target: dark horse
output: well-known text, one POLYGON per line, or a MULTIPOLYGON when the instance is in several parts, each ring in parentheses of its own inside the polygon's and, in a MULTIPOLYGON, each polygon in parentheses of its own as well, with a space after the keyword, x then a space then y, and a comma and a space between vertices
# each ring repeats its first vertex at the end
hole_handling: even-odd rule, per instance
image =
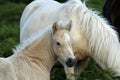
MULTIPOLYGON (((116 27, 116 29, 118 32, 120 34, 120 0, 106 0, 103 10, 103 16, 108 19, 109 22, 111 23, 111 25, 112 25, 116 27)), ((120 35, 119 35, 120 36, 120 35)))

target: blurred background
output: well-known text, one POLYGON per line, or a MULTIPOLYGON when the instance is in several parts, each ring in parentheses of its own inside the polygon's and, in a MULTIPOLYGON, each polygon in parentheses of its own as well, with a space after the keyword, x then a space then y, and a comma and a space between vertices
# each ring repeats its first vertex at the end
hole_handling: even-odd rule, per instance
MULTIPOLYGON (((33 0, 0 0, 0 57, 7 57, 13 54, 12 50, 15 46, 16 45, 19 43, 19 27, 20 17, 22 13, 22 12, 27 4, 28 4, 33 0)), ((120 80, 120 78, 113 78, 111 77, 111 73, 109 71, 105 71, 101 70, 99 66, 91 59, 88 64, 88 65, 82 73, 78 80, 120 80)), ((102 11, 105 1, 106 0, 87 0, 86 5, 93 10, 97 11, 101 14, 99 15, 102 16, 102 11)), ((63 69, 59 69, 55 68, 57 69, 53 72, 54 74, 54 76, 52 76, 52 80, 65 80, 64 70, 63 69)), ((66 2, 66 0, 56 0, 63 3, 64 2, 66 2)), ((81 0, 83 1, 85 0, 81 0)))

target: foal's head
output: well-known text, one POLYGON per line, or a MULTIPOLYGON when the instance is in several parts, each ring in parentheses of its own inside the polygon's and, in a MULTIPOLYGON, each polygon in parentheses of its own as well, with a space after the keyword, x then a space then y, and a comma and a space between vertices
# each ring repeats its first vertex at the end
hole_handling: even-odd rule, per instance
POLYGON ((70 32, 71 28, 71 20, 70 23, 68 23, 65 27, 63 26, 58 25, 58 24, 59 23, 55 22, 52 27, 53 33, 53 41, 54 51, 59 61, 64 65, 65 64, 69 67, 71 67, 75 65, 76 61, 76 59, 73 52, 72 45, 72 39, 69 32, 70 32))

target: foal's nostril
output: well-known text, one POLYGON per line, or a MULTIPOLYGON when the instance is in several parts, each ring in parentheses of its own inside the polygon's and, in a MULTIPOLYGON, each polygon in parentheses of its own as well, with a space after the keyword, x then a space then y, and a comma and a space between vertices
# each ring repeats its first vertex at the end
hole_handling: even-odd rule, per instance
POLYGON ((77 62, 76 59, 68 58, 66 62, 67 66, 70 67, 74 66, 76 63, 77 62))

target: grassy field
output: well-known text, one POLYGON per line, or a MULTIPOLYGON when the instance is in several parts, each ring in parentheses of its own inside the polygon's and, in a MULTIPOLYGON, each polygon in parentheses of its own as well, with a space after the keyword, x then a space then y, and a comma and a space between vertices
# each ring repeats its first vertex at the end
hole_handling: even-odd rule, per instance
MULTIPOLYGON (((23 10, 26 5, 27 4, 21 3, 8 2, 0 1, 0 56, 3 57, 7 57, 11 55, 12 55, 12 47, 13 49, 15 45, 19 43, 19 23, 21 14, 23 10)), ((91 59, 88 65, 82 73, 78 80, 120 80, 120 78, 112 78, 110 72, 104 71, 100 69, 96 63, 92 60, 91 59)), ((87 3, 86 1, 87 6, 94 10, 96 10, 100 12, 101 15, 103 5, 104 5, 105 0, 87 0, 87 3)), ((64 70, 62 69, 56 69, 54 73, 55 73, 54 78, 51 80, 65 80, 64 74, 64 70)))

